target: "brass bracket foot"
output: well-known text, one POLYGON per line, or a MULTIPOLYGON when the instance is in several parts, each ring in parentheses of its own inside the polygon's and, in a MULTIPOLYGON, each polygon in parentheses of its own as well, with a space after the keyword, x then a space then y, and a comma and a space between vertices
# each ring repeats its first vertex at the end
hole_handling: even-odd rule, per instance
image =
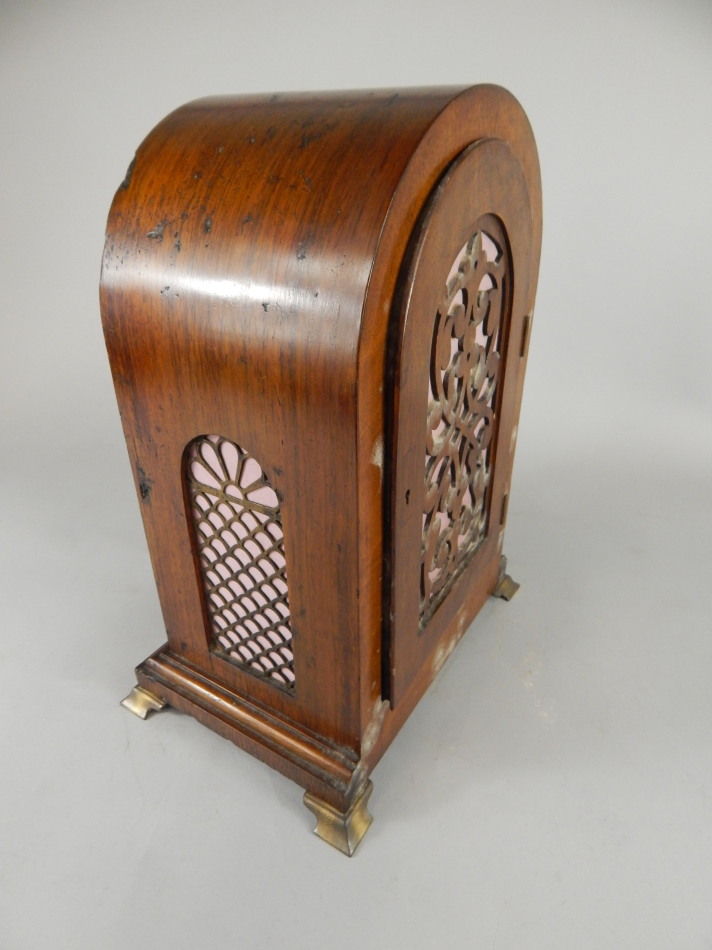
POLYGON ((131 691, 127 697, 122 700, 121 705, 139 717, 145 720, 150 712, 161 710, 166 704, 161 700, 147 690, 140 686, 135 686, 131 691))
POLYGON ((497 583, 492 593, 492 596, 499 597, 507 601, 511 600, 519 589, 520 585, 515 581, 506 572, 507 559, 503 556, 500 561, 500 571, 497 583))
POLYGON ((373 820, 367 809, 367 804, 373 789, 373 783, 369 780, 361 793, 345 813, 341 812, 308 792, 304 793, 304 804, 316 815, 317 821, 314 833, 348 856, 352 856, 356 848, 373 820))
POLYGON ((511 600, 521 586, 506 573, 498 582, 492 593, 493 596, 502 598, 507 601, 511 600))

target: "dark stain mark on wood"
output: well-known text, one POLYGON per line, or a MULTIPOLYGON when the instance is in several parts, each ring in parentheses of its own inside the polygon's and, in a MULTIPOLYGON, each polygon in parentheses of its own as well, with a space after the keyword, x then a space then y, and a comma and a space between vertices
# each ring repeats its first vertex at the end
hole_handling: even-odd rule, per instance
POLYGON ((152 480, 148 477, 143 469, 140 465, 137 465, 138 483, 141 500, 150 503, 150 495, 152 488, 152 480))
POLYGON ((133 173, 135 167, 136 159, 135 155, 128 167, 124 178, 119 187, 119 190, 127 190, 130 184, 133 173))
MULTIPOLYGON (((319 140, 330 132, 336 127, 336 123, 325 123, 320 130, 304 134, 299 145, 299 148, 305 148, 313 142, 319 140)), ((312 124, 311 120, 309 120, 301 125, 303 128, 312 124)))
POLYGON ((211 232, 212 228, 212 217, 207 217, 204 222, 203 227, 203 231, 207 234, 211 232))

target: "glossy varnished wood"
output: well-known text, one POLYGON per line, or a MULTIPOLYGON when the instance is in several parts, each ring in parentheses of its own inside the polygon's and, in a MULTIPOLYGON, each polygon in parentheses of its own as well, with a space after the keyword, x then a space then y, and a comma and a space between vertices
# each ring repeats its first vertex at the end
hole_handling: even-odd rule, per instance
MULTIPOLYGON (((187 712, 297 781, 311 793, 345 813, 366 785, 369 773, 464 628, 496 584, 500 540, 442 613, 442 627, 398 687, 390 667, 393 627, 389 613, 400 560, 392 557, 401 521, 386 474, 396 476, 401 449, 386 443, 397 382, 389 332, 411 275, 415 228, 439 182, 467 148, 486 139, 479 154, 489 156, 473 179, 477 212, 498 214, 515 237, 512 342, 533 306, 541 226, 537 156, 528 122, 515 100, 499 87, 206 99, 183 107, 165 119, 142 144, 111 206, 102 274, 101 303, 108 351, 166 627, 167 643, 138 669, 139 684, 160 699, 187 712), (250 674, 211 650, 181 474, 187 444, 208 432, 229 438, 257 457, 280 500, 293 632, 295 688, 288 692, 250 674)), ((501 421, 511 442, 521 399, 523 363, 517 356, 517 371, 507 378, 501 421)), ((507 480, 504 466, 498 498, 507 480)))

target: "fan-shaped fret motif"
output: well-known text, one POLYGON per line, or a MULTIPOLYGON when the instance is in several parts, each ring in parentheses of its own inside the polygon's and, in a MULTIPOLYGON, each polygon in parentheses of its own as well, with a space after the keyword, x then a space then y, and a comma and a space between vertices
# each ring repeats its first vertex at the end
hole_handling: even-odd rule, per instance
POLYGON ((499 377, 503 330, 502 325, 505 300, 506 258, 502 247, 485 231, 477 230, 453 263, 435 320, 430 369, 426 449, 420 611, 422 629, 487 535, 488 488, 491 474, 491 448, 495 426, 495 403, 499 377))
POLYGON ((295 682, 285 557, 278 499, 258 462, 238 445, 217 435, 207 435, 194 440, 188 450, 186 473, 207 607, 212 630, 212 648, 251 673, 269 678, 281 686, 293 688, 295 682))

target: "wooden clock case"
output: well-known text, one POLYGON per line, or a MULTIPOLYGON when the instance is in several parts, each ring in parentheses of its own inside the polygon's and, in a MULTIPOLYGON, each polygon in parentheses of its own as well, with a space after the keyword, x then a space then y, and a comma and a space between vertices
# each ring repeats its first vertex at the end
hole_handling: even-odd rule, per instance
POLYGON ((489 595, 511 596, 516 586, 503 571, 502 545, 540 251, 541 207, 538 159, 529 123, 515 98, 499 87, 446 88, 215 98, 190 103, 166 117, 142 143, 110 209, 102 271, 101 310, 112 373, 166 627, 167 642, 137 668, 137 686, 124 703, 140 715, 169 703, 298 782, 318 820, 316 832, 350 855, 371 821, 366 808, 373 768, 489 595))

